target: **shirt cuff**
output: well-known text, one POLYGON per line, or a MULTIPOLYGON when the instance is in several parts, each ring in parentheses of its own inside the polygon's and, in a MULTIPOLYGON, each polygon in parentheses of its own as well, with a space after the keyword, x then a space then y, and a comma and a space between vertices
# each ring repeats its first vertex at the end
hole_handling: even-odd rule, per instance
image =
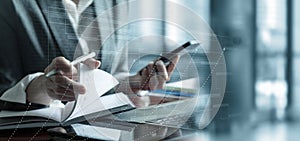
POLYGON ((2 96, 0 98, 1 100, 5 101, 21 103, 26 103, 26 92, 25 92, 27 87, 31 81, 37 77, 38 77, 44 74, 45 73, 37 72, 39 73, 30 74, 26 76, 13 87, 4 92, 2 96))

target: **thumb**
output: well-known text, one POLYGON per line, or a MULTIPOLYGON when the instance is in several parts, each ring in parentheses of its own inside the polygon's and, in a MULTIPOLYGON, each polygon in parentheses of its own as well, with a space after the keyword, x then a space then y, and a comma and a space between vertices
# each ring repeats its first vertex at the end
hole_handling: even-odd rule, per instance
POLYGON ((100 61, 93 58, 90 58, 86 60, 82 62, 82 63, 86 65, 92 69, 96 69, 100 67, 101 63, 100 61))

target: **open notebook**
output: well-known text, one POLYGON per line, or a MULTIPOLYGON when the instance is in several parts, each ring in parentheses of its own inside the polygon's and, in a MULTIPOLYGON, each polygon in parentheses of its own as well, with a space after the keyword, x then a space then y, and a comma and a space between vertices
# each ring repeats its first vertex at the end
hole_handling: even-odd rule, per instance
POLYGON ((87 89, 86 94, 82 95, 78 95, 77 100, 73 102, 69 102, 65 105, 57 106, 52 105, 48 108, 40 109, 36 110, 15 112, 16 111, 0 111, 0 129, 5 129, 18 127, 19 128, 47 126, 67 125, 92 118, 100 117, 117 112, 129 110, 134 108, 134 106, 127 96, 122 93, 118 93, 105 96, 101 96, 114 87, 119 83, 113 76, 106 72, 98 69, 94 70, 89 69, 86 65, 80 64, 80 83, 84 84, 87 89))

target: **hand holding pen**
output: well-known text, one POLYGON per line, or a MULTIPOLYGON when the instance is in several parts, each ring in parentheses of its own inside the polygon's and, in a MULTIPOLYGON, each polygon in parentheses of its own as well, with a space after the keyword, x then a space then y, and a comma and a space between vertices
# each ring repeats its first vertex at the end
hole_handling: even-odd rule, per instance
POLYGON ((71 62, 63 57, 58 57, 52 60, 51 64, 44 70, 45 75, 37 79, 33 80, 31 85, 27 88, 27 100, 31 102, 40 103, 49 103, 47 102, 40 102, 42 98, 47 99, 53 100, 70 101, 74 101, 77 93, 84 94, 86 90, 84 85, 77 82, 78 78, 77 76, 78 71, 76 65, 82 62, 88 66, 95 69, 100 66, 100 61, 93 59, 96 53, 91 53, 80 57, 71 62), (38 89, 42 89, 44 92, 39 91, 38 89), (42 97, 40 93, 44 94, 42 97), (45 93, 47 94, 45 97, 45 93))
MULTIPOLYGON (((68 60, 64 59, 64 57, 58 57, 53 60, 55 62, 56 66, 56 68, 55 68, 50 71, 48 71, 52 68, 48 68, 52 66, 48 66, 45 70, 45 72, 47 72, 45 76, 47 77, 51 77, 51 76, 56 74, 58 73, 62 73, 64 69, 68 69, 68 67, 60 67, 60 65, 63 66, 65 64, 66 65, 68 60)), ((79 57, 73 61, 68 64, 71 66, 72 66, 76 65, 81 62, 86 61, 88 59, 95 57, 96 53, 94 52, 87 54, 79 57)))

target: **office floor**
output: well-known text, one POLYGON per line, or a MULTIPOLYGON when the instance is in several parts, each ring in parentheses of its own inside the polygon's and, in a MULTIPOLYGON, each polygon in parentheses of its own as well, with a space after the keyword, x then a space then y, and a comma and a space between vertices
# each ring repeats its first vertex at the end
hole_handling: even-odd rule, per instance
POLYGON ((198 131, 193 133, 192 131, 188 131, 183 134, 188 134, 185 136, 180 138, 172 139, 175 140, 194 141, 198 140, 205 141, 241 141, 239 140, 248 141, 299 141, 300 139, 300 121, 296 122, 292 122, 280 121, 274 122, 266 121, 264 122, 258 123, 250 125, 251 124, 246 124, 242 125, 238 124, 232 124, 230 128, 230 129, 225 132, 221 132, 217 133, 213 131, 198 131))

